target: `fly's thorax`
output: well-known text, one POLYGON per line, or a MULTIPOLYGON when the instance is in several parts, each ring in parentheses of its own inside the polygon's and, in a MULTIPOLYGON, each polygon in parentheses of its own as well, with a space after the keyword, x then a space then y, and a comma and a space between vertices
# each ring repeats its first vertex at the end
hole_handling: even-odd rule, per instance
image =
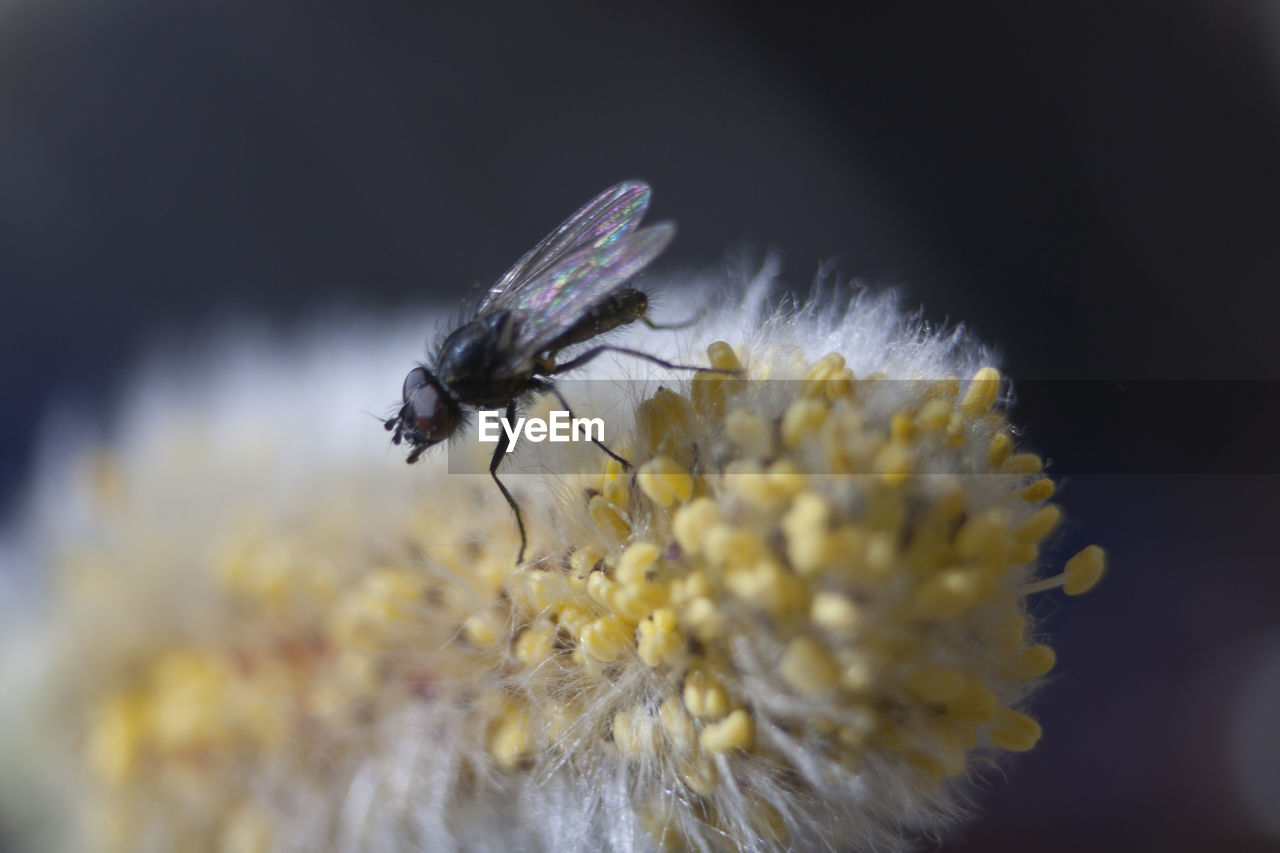
POLYGON ((442 343, 436 365, 436 374, 446 386, 485 377, 504 368, 513 360, 512 346, 516 323, 510 312, 503 311, 493 314, 481 316, 461 326, 449 334, 442 343))

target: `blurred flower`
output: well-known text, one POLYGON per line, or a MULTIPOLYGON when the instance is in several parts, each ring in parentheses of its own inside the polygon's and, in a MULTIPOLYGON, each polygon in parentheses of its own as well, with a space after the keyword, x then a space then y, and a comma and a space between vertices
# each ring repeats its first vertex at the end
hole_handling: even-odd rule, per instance
MULTIPOLYGON (((1004 751, 1030 750, 1041 733, 1023 701, 1055 661, 1026 615, 1025 596, 1058 586, 1079 594, 1101 575, 1102 551, 1089 547, 1054 577, 1038 579, 1039 545, 1061 521, 1039 458, 1018 449, 1001 407, 1003 384, 987 355, 959 333, 939 334, 902 315, 892 298, 860 296, 844 305, 829 295, 792 311, 767 308, 767 270, 738 298, 686 333, 635 331, 626 343, 664 357, 742 371, 682 377, 635 359, 596 364, 584 410, 612 412, 624 435, 609 442, 636 465, 629 471, 589 446, 527 445, 517 456, 537 473, 509 476, 530 528, 530 561, 513 567, 518 542, 510 510, 486 476, 451 474, 442 453, 411 469, 386 448, 386 436, 370 418, 349 418, 404 371, 407 330, 329 328, 289 351, 239 341, 141 384, 113 440, 94 452, 50 455, 15 550, 49 578, 48 606, 9 642, 6 661, 48 660, 24 690, 9 665, 5 747, 27 789, 43 771, 46 842, 96 849, 395 850, 901 849, 959 816, 965 778, 1004 751)), ((707 300, 707 284, 672 289, 707 300)))

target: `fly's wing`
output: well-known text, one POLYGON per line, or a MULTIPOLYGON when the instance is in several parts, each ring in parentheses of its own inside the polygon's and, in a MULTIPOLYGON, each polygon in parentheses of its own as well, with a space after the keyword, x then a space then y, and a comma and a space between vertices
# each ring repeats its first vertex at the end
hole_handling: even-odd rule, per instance
POLYGON ((562 258, 583 249, 606 246, 632 232, 642 218, 648 206, 650 191, 648 184, 637 181, 627 181, 607 189, 571 216, 522 257, 494 284, 477 309, 478 314, 511 305, 531 281, 562 258))
POLYGON ((498 374, 517 374, 526 370, 530 360, 542 354, 595 307, 621 288, 660 254, 675 236, 675 226, 671 223, 659 223, 625 235, 599 246, 589 246, 558 260, 513 292, 501 307, 511 312, 515 321, 509 370, 498 370, 498 374))

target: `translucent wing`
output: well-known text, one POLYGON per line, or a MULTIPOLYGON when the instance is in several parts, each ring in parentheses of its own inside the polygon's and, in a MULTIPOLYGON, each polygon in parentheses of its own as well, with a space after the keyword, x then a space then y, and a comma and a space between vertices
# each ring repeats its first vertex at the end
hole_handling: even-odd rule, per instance
POLYGON ((477 314, 498 308, 509 306, 518 298, 517 294, 553 264, 572 253, 589 248, 606 246, 632 232, 642 218, 648 205, 651 190, 647 184, 637 181, 626 181, 607 189, 571 216, 522 257, 495 284, 478 307, 477 314))
POLYGON ((590 245, 556 261, 511 292, 500 307, 513 313, 516 323, 510 352, 513 372, 524 370, 528 360, 546 352, 556 341, 649 264, 663 251, 674 237, 676 227, 670 223, 660 223, 618 237, 602 245, 590 245))

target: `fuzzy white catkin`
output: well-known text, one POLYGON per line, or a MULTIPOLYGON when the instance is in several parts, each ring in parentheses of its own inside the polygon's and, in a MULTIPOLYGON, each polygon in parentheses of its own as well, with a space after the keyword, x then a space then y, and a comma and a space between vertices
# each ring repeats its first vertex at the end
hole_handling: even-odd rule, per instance
MULTIPOLYGON (((980 724, 961 771, 926 780, 929 753, 895 744, 883 722, 847 761, 826 748, 841 724, 858 718, 845 700, 785 684, 776 663, 796 637, 764 627, 747 603, 725 603, 724 657, 737 668, 721 678, 754 727, 754 747, 697 753, 719 773, 713 791, 694 793, 673 774, 681 755, 659 732, 657 702, 689 677, 639 661, 634 640, 610 666, 591 662, 586 632, 571 632, 576 651, 521 669, 512 650, 538 612, 520 608, 522 584, 552 577, 562 633, 581 588, 557 574, 573 554, 595 548, 613 568, 630 542, 600 529, 568 471, 595 449, 543 444, 522 450, 511 482, 521 501, 541 575, 513 571, 514 521, 487 477, 451 474, 441 450, 408 467, 379 424, 437 320, 424 316, 405 321, 329 320, 284 341, 241 329, 181 358, 145 366, 105 434, 66 418, 52 420, 24 502, 4 539, 7 627, 0 664, 0 828, 37 847, 169 849, 649 851, 661 848, 891 850, 910 848, 960 816, 965 774, 995 755, 980 724), (164 710, 238 689, 233 722, 212 718, 210 731, 187 731, 164 710), (279 590, 254 574, 266 559, 254 549, 248 575, 227 582, 227 552, 242 530, 250 548, 284 555, 279 590), (101 723, 103 697, 170 690, 168 705, 101 723), (530 748, 546 727, 545 698, 565 698, 573 720, 551 747, 530 748), (659 744, 651 755, 609 733, 635 718, 639 742, 659 744), (321 640, 285 654, 275 633, 321 640), (360 643, 382 644, 373 671, 359 660, 360 643), (475 616, 449 622, 427 600, 475 616), (402 598, 395 584, 420 582, 422 596, 402 598), (803 727, 819 717, 833 721, 821 734, 803 727), (264 668, 284 674, 244 688, 264 668), (541 722, 527 737, 518 726, 525 718, 541 722), (225 749, 211 765, 192 758, 225 749), (331 674, 350 665, 355 683, 331 674), (414 536, 411 557, 394 556, 414 536), (357 637, 355 652, 333 638, 357 637)), ((753 370, 787 379, 829 353, 838 353, 855 376, 968 379, 992 357, 960 331, 937 333, 903 312, 894 296, 827 292, 793 310, 777 310, 771 263, 756 274, 723 280, 704 276, 654 283, 659 320, 678 320, 712 308, 694 327, 678 331, 631 328, 609 340, 682 364, 705 364, 708 344, 728 340, 753 370)), ((953 664, 1002 710, 1022 701, 1035 679, 1001 680, 996 651, 972 639, 1018 609, 1016 603, 938 628, 937 660, 953 664)), ((591 400, 573 400, 582 411, 638 411, 659 386, 687 391, 692 380, 640 359, 604 355, 572 378, 648 381, 591 385, 591 400)), ((1030 481, 1021 475, 964 480, 970 515, 999 506, 1010 531, 1032 518, 1038 505, 1009 498, 1030 481)), ((974 434, 960 450, 917 454, 917 469, 943 478, 971 473, 991 436, 974 434)), ((868 423, 919 407, 919 390, 890 382, 867 406, 868 423)), ((658 536, 671 517, 637 508, 646 498, 632 486, 632 537, 658 536)), ((763 393, 752 405, 765 422, 780 421, 790 401, 763 393)), ((1010 572, 1010 589, 1032 578, 1035 558, 1010 572)), ((702 439, 729 445, 713 428, 702 439)), ((857 496, 836 509, 856 512, 857 496)))

